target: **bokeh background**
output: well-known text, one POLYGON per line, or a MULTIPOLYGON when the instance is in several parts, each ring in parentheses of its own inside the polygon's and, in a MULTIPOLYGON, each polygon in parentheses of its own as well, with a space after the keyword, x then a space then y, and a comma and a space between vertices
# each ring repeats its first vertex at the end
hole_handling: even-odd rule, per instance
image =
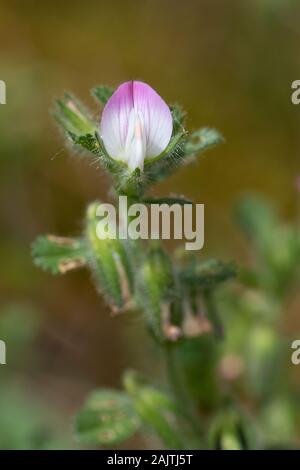
MULTIPOLYGON (((300 78, 300 6, 298 0, 189 0, 185 2, 167 0, 119 1, 33 1, 0 0, 0 78, 7 84, 7 104, 0 107, 0 337, 7 341, 7 366, 0 366, 0 448, 79 447, 72 437, 71 418, 89 390, 98 386, 119 386, 121 372, 127 367, 140 367, 146 370, 153 361, 151 345, 145 346, 142 326, 137 319, 125 317, 112 318, 85 271, 71 273, 65 277, 52 277, 33 266, 29 245, 40 232, 74 236, 81 232, 81 222, 87 203, 95 198, 106 200, 109 182, 102 170, 70 154, 50 114, 54 98, 62 95, 65 89, 73 91, 98 115, 99 109, 88 92, 96 84, 116 85, 130 79, 140 79, 149 83, 169 102, 180 102, 188 113, 188 129, 211 125, 222 132, 227 143, 213 150, 194 167, 187 167, 154 190, 158 196, 172 191, 206 204, 206 244, 200 256, 215 256, 242 261, 247 258, 247 245, 235 227, 232 216, 232 205, 248 190, 260 192, 276 204, 283 219, 296 221, 300 200, 294 184, 299 170, 300 136, 300 107, 291 104, 291 82, 300 78)), ((286 313, 286 328, 300 331, 299 303, 295 298, 286 313)), ((127 444, 127 448, 146 447, 146 443, 140 438, 127 444)))

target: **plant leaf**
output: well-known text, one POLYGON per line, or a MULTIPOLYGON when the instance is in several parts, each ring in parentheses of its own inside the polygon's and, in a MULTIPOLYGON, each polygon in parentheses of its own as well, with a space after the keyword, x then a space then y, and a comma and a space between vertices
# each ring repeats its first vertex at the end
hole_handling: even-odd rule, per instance
POLYGON ((182 107, 178 104, 175 104, 170 106, 171 114, 172 112, 173 122, 173 135, 177 134, 182 129, 184 122, 186 114, 182 107))
POLYGON ((63 274, 70 270, 76 269, 85 265, 87 256, 87 249, 84 241, 80 239, 64 238, 51 235, 44 236, 39 236, 33 244, 32 247, 32 254, 34 261, 34 263, 45 271, 49 271, 53 274, 63 274))
POLYGON ((114 89, 110 87, 106 86, 95 86, 91 91, 92 96, 93 96, 100 102, 102 106, 105 106, 108 100, 112 95, 114 91, 114 89))
POLYGON ((79 440, 87 444, 110 445, 115 445, 131 437, 137 430, 139 426, 139 419, 134 409, 130 398, 125 392, 109 389, 101 389, 93 392, 88 398, 82 410, 76 415, 75 422, 75 430, 79 440))
POLYGON ((141 420, 159 436, 167 447, 171 449, 180 449, 184 448, 184 442, 181 430, 178 426, 178 419, 182 418, 182 414, 178 405, 168 393, 148 384, 133 371, 127 371, 124 376, 123 382, 126 390, 132 399, 133 405, 141 420))
POLYGON ((222 136, 217 130, 210 128, 202 128, 197 130, 188 135, 187 141, 185 145, 185 155, 191 155, 200 153, 219 144, 224 142, 224 138, 222 136))
POLYGON ((98 288, 105 296, 107 301, 114 307, 120 308, 126 304, 130 298, 133 282, 133 277, 132 268, 129 257, 126 240, 122 240, 118 238, 111 237, 99 238, 97 231, 98 224, 100 219, 97 215, 97 211, 101 203, 96 201, 88 206, 86 220, 86 237, 90 255, 88 259, 88 263, 94 275, 95 281, 98 288))
POLYGON ((53 114, 56 120, 67 134, 71 133, 78 136, 83 135, 94 132, 96 125, 90 115, 88 110, 84 106, 77 98, 70 93, 66 92, 63 99, 56 100, 56 108, 53 114))
POLYGON ((155 198, 147 198, 142 200, 143 203, 148 204, 165 204, 170 205, 177 204, 182 205, 189 204, 193 204, 193 201, 186 199, 182 197, 177 197, 173 196, 175 197, 155 198))
POLYGON ((181 280, 189 287, 196 288, 197 290, 201 290, 213 287, 223 282, 236 276, 236 269, 235 265, 231 262, 224 262, 217 260, 212 259, 202 263, 197 262, 199 261, 194 261, 187 266, 181 271, 180 276, 181 280))

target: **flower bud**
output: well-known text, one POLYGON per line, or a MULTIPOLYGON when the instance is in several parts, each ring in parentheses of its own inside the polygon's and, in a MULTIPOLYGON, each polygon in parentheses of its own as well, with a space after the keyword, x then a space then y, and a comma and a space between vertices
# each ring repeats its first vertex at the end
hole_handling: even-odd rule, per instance
POLYGON ((172 115, 168 106, 156 92, 148 84, 138 81, 131 81, 121 84, 110 98, 103 110, 100 126, 100 135, 107 153, 112 159, 125 163, 131 171, 138 169, 143 170, 145 160, 150 160, 160 155, 167 147, 171 138, 173 128, 172 115))
POLYGON ((107 236, 107 238, 100 238, 97 229, 99 221, 97 212, 101 203, 96 202, 89 205, 87 212, 86 225, 86 235, 91 251, 89 262, 94 274, 96 283, 109 301, 116 310, 126 305, 130 299, 132 286, 132 275, 130 262, 125 243, 118 239, 107 236))

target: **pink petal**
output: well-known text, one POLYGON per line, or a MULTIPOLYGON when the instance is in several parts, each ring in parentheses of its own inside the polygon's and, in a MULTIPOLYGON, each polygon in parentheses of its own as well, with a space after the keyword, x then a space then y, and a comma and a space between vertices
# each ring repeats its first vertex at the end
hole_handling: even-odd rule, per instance
POLYGON ((109 100, 103 110, 100 126, 100 134, 103 140, 106 150, 111 157, 116 159, 125 160, 126 155, 124 153, 130 114, 131 110, 133 107, 133 82, 126 82, 118 87, 109 100))
POLYGON ((134 106, 142 114, 144 122, 144 129, 146 136, 146 158, 156 157, 166 148, 171 138, 173 125, 171 112, 168 106, 155 90, 143 82, 135 81, 134 84, 134 106))
POLYGON ((100 131, 106 150, 111 157, 115 159, 125 161, 131 169, 138 167, 142 169, 145 158, 150 158, 158 156, 167 146, 170 140, 172 132, 172 116, 168 106, 156 92, 148 85, 142 82, 136 81, 130 81, 119 86, 107 103, 103 111, 100 126, 100 131))

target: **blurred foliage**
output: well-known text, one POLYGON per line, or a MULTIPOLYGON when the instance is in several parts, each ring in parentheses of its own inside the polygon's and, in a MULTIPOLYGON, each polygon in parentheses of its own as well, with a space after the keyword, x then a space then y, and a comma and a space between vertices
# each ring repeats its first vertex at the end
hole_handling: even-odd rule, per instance
MULTIPOLYGON (((198 266, 196 260, 181 274, 191 293, 202 299, 202 307, 214 325, 215 318, 211 318, 211 307, 218 318, 214 336, 210 331, 198 334, 194 324, 194 338, 176 339, 168 347, 167 365, 170 373, 169 390, 160 391, 148 385, 131 372, 124 376, 124 385, 137 417, 161 438, 167 448, 261 449, 278 448, 297 448, 299 444, 298 431, 300 420, 300 402, 295 385, 291 379, 291 339, 281 332, 282 310, 289 295, 300 283, 300 238, 299 227, 285 224, 280 221, 274 208, 262 198, 257 196, 249 196, 239 201, 235 212, 237 221, 252 245, 253 259, 251 265, 239 268, 237 280, 220 288, 214 282, 230 278, 234 272, 214 260, 198 266), (278 235, 288 232, 291 236, 287 238, 278 235), (169 410, 165 418, 163 409, 169 410)), ((157 298, 149 288, 154 283, 148 278, 144 290, 140 290, 142 298, 148 295, 152 302, 157 298)), ((150 312, 149 316, 159 322, 161 300, 158 299, 158 309, 156 313, 150 312)), ((155 272, 154 279, 160 287, 157 292, 162 293, 163 280, 155 272)), ((100 433, 102 417, 100 413, 96 427, 100 433)), ((108 444, 113 445, 115 441, 113 436, 108 444)), ((77 431, 81 437, 81 427, 77 426, 77 431)), ((183 310, 184 317, 188 316, 188 310, 183 310)))
POLYGON ((253 258, 250 265, 240 270, 239 282, 218 293, 218 302, 224 323, 225 335, 219 372, 227 384, 227 392, 239 396, 251 415, 257 438, 256 445, 260 448, 287 448, 299 446, 298 430, 300 417, 300 403, 297 393, 297 386, 293 383, 291 373, 291 348, 292 338, 282 332, 283 313, 286 302, 294 291, 299 288, 300 238, 299 227, 285 224, 280 221, 274 207, 259 196, 249 196, 238 202, 236 213, 237 220, 252 246, 253 258))
POLYGON ((25 367, 26 361, 33 362, 32 351, 32 346, 39 329, 40 316, 32 307, 20 304, 8 304, 0 310, 0 338, 6 343, 6 364, 0 366, 1 379, 0 396, 0 449, 10 450, 15 449, 41 449, 59 449, 72 447, 71 439, 64 435, 60 430, 60 420, 57 410, 52 410, 48 402, 44 401, 39 397, 35 397, 30 394, 25 378, 20 375, 19 369, 25 367))
POLYGON ((40 404, 33 400, 26 391, 17 390, 17 384, 13 383, 8 386, 1 383, 0 404, 0 449, 5 450, 36 450, 73 448, 71 440, 67 441, 66 437, 59 430, 59 419, 54 419, 48 404, 44 403, 40 404))
POLYGON ((124 393, 108 389, 101 389, 103 390, 93 392, 87 399, 83 409, 79 412, 76 418, 76 428, 81 438, 82 442, 106 445, 118 444, 132 435, 138 427, 139 420, 133 409, 132 404, 128 396, 124 393))

